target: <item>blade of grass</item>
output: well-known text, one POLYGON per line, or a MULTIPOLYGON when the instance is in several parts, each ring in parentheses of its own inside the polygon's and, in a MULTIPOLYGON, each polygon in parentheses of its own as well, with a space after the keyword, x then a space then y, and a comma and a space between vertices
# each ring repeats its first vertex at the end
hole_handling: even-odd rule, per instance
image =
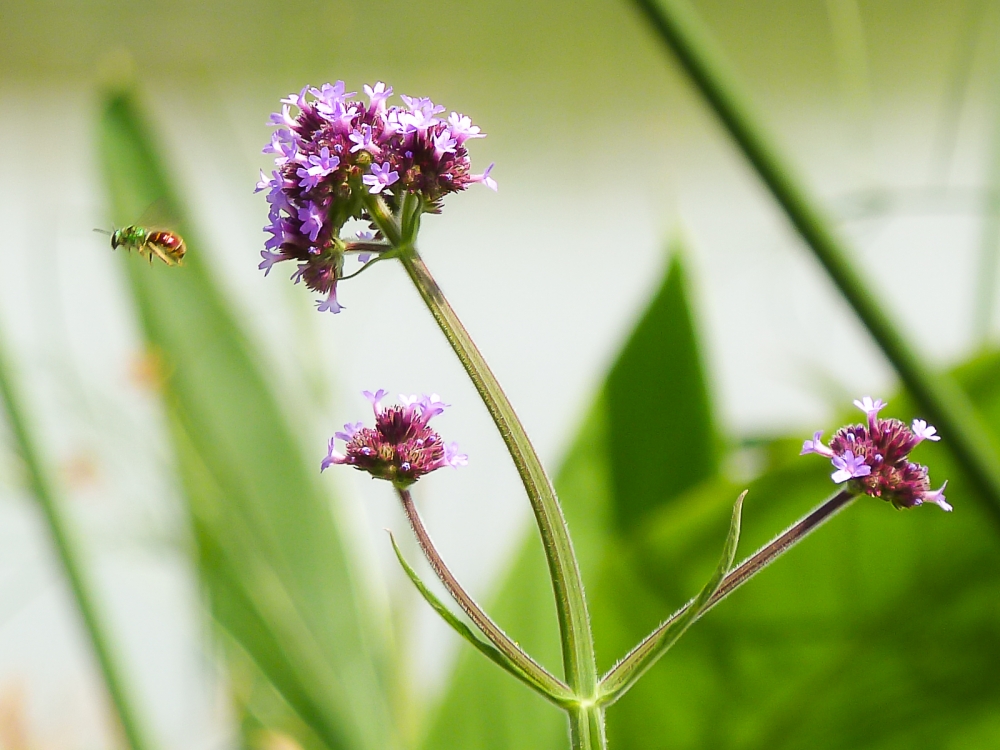
POLYGON ((2 342, 0 340, 0 395, 17 448, 27 471, 30 489, 42 512, 61 566, 66 577, 92 647, 122 730, 132 750, 150 750, 153 746, 150 734, 133 703, 133 692, 128 684, 111 636, 94 596, 84 561, 70 525, 64 514, 32 435, 2 342))
POLYGON ((1000 526, 1000 465, 995 444, 967 397, 946 374, 933 372, 895 325, 852 262, 847 247, 761 123, 712 36, 689 4, 683 0, 633 0, 656 35, 674 54, 819 261, 927 415, 938 426, 949 447, 974 482, 994 522, 1000 526))

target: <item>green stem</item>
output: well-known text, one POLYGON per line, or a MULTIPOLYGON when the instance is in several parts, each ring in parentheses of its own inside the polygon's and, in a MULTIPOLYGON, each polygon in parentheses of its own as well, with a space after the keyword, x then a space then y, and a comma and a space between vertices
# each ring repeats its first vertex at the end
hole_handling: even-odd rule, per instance
MULTIPOLYGON (((758 551, 731 570, 687 625, 692 624, 727 596, 859 497, 845 488, 833 496, 790 527, 758 551)), ((608 705, 620 698, 666 651, 683 632, 672 627, 697 601, 692 600, 665 621, 606 674, 600 682, 601 704, 608 705)))
POLYGON ((397 492, 412 530, 425 557, 439 579, 457 603, 470 619, 498 650, 526 674, 555 702, 564 703, 572 698, 569 688, 528 655, 498 626, 460 585, 437 551, 416 508, 409 490, 397 488, 397 492))
POLYGON ((526 490, 540 532, 554 591, 561 638, 566 682, 577 697, 590 698, 596 695, 597 675, 593 643, 582 580, 565 520, 553 487, 520 421, 492 371, 415 249, 411 247, 401 253, 401 261, 424 302, 449 342, 485 404, 511 456, 526 490))
POLYGON ((1000 467, 993 441, 966 396, 949 377, 930 371, 881 306, 861 275, 853 268, 845 243, 835 232, 830 221, 819 208, 757 118, 709 31, 685 0, 634 0, 657 35, 671 50, 758 173, 788 217, 898 373, 903 382, 929 418, 935 422, 963 469, 983 494, 994 521, 1000 523, 1000 467))
POLYGON ((590 705, 579 705, 569 710, 571 746, 572 750, 606 750, 607 744, 605 731, 604 708, 595 704, 590 705))
POLYGON ((146 750, 154 745, 147 739, 151 736, 139 720, 109 635, 96 604, 77 543, 64 516, 40 457, 34 445, 5 353, 0 344, 0 394, 17 447, 27 471, 29 486, 43 513, 51 538, 92 645, 123 731, 132 750, 146 750))

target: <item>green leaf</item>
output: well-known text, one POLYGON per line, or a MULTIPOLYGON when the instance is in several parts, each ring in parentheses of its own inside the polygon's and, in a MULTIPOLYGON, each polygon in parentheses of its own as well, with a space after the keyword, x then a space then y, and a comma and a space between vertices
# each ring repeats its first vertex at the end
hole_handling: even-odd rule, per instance
POLYGON ((115 93, 105 101, 100 122, 100 151, 115 220, 120 226, 132 220, 156 200, 181 219, 176 227, 187 240, 188 252, 183 266, 171 268, 126 254, 123 258, 146 340, 159 359, 164 377, 164 398, 173 435, 177 465, 189 503, 200 570, 216 620, 228 631, 298 714, 330 748, 393 748, 393 724, 386 700, 388 676, 380 633, 355 585, 355 579, 325 495, 318 483, 318 465, 307 464, 298 448, 292 428, 261 370, 256 353, 241 331, 205 262, 206 249, 184 217, 157 149, 129 93, 115 93))
POLYGON ((423 582, 405 559, 393 535, 390 531, 389 536, 398 561, 411 581, 425 600, 452 629, 489 659, 518 679, 547 698, 550 697, 542 685, 534 681, 531 677, 491 644, 481 639, 445 605, 437 597, 423 582))
POLYGON ((615 518, 620 530, 628 532, 652 509, 716 473, 719 460, 708 392, 702 367, 700 349, 689 304, 681 252, 678 246, 673 253, 666 278, 611 370, 606 383, 609 434, 608 445, 612 460, 615 518))

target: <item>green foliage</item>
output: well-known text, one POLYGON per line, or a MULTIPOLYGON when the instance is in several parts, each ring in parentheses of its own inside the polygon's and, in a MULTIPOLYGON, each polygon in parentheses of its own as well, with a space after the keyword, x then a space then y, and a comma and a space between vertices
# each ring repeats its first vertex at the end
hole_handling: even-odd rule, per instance
MULTIPOLYGON (((133 254, 123 256, 146 341, 160 364, 177 465, 188 502, 199 566, 214 617, 292 708, 330 748, 391 748, 397 743, 386 699, 388 676, 378 627, 372 627, 366 603, 355 589, 353 574, 326 498, 317 481, 319 467, 307 465, 250 344, 240 330, 204 260, 204 247, 187 224, 176 223, 190 248, 183 267, 149 265, 133 254)), ((106 100, 100 124, 100 151, 115 220, 119 225, 133 221, 152 201, 160 201, 177 217, 183 216, 153 142, 130 94, 117 92, 106 100)))
POLYGON ((701 365, 698 339, 690 314, 681 256, 678 252, 672 258, 666 280, 632 334, 608 376, 605 389, 608 407, 608 449, 611 453, 615 495, 614 516, 620 529, 627 532, 665 498, 678 495, 717 471, 718 457, 708 393, 701 365))

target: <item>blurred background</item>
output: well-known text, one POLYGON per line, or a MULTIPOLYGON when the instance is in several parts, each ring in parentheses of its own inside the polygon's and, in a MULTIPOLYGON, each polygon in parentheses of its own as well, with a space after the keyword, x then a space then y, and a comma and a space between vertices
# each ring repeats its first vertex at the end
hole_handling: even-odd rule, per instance
MULTIPOLYGON (((439 393, 453 405, 438 427, 471 456, 468 468, 427 477, 416 494, 442 553, 475 596, 491 601, 531 523, 523 492, 486 413, 401 270, 388 263, 342 286, 342 315, 316 315, 309 291, 257 271, 267 207, 253 191, 277 100, 304 85, 344 79, 350 91, 379 80, 469 115, 489 135, 470 149, 479 171, 495 160, 499 193, 477 188, 449 198, 443 215, 425 220, 422 253, 497 373, 553 472, 562 464, 622 346, 659 288, 673 247, 684 259, 686 293, 710 402, 722 481, 745 484, 768 468, 757 445, 830 426, 852 397, 895 393, 893 372, 690 85, 627 2, 229 2, 0 1, 0 254, 0 327, 36 434, 82 548, 129 680, 158 747, 204 749, 279 742, 277 734, 247 733, 225 641, 207 612, 163 390, 164 372, 147 343, 125 266, 94 229, 130 220, 112 216, 98 145, 106 82, 130 65, 143 110, 196 236, 191 245, 237 323, 310 471, 318 466, 332 431, 367 414, 361 389, 439 393)), ((724 47, 771 130, 852 243, 856 260, 901 326, 936 366, 953 366, 990 347, 996 332, 997 191, 1000 187, 1000 7, 987 1, 703 0, 695 4, 724 47)), ((0 748, 111 748, 119 744, 99 672, 10 439, 0 456, 0 748)), ((358 590, 391 646, 394 741, 403 748, 429 736, 463 649, 400 575, 383 529, 406 530, 390 490, 345 470, 326 473, 316 485, 329 505, 358 590)), ((934 747, 991 747, 995 725, 964 714, 925 739, 934 747), (957 727, 979 727, 958 741, 957 727)), ((662 747, 770 747, 743 723, 716 737, 690 729, 662 747)), ((661 746, 618 730, 620 747, 661 746)), ((653 404, 670 397, 667 387, 633 394, 653 404)), ((830 746, 876 746, 860 736, 830 746)), ((770 533, 795 518, 778 514, 770 533)), ((827 491, 818 483, 805 508, 827 491)), ((518 746, 510 737, 483 747, 518 746)), ((818 629, 836 633, 836 617, 818 629)))

